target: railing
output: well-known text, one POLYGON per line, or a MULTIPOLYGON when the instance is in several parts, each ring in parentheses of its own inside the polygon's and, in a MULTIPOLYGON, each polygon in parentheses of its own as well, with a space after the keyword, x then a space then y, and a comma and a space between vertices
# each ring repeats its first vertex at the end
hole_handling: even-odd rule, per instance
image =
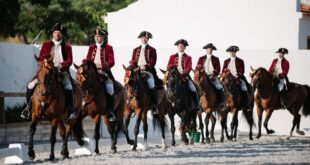
POLYGON ((4 128, 4 143, 5 145, 7 140, 6 137, 6 130, 7 128, 5 114, 5 97, 25 97, 26 95, 25 93, 15 92, 10 92, 6 93, 2 91, 0 91, 0 113, 2 117, 2 121, 4 128))

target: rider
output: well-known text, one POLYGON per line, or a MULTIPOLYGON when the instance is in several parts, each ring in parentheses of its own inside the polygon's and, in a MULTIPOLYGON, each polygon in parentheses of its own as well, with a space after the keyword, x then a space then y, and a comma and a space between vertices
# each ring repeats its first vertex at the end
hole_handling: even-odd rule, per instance
POLYGON ((183 39, 179 39, 174 45, 176 45, 178 49, 178 52, 175 54, 171 55, 168 63, 167 68, 168 71, 173 68, 176 68, 181 73, 182 77, 187 79, 188 85, 191 92, 191 96, 194 102, 195 108, 196 111, 200 111, 198 99, 198 96, 196 88, 192 80, 191 79, 189 74, 192 69, 192 61, 191 56, 188 55, 184 52, 187 46, 189 45, 187 41, 183 39), (181 59, 181 60, 178 59, 182 58, 181 59))
POLYGON ((115 80, 113 75, 112 74, 111 69, 114 65, 114 54, 112 46, 111 46, 104 41, 104 37, 108 35, 107 31, 98 27, 95 29, 93 29, 93 33, 90 35, 94 37, 95 43, 96 44, 92 44, 89 46, 88 53, 86 59, 88 59, 92 60, 95 64, 97 68, 98 73, 103 80, 102 82, 104 87, 105 88, 108 95, 107 96, 107 109, 109 113, 108 118, 109 116, 109 121, 114 121, 116 120, 114 112, 115 96, 114 88, 114 84, 115 80))
POLYGON ((133 50, 132 58, 130 62, 131 66, 135 65, 139 67, 141 71, 145 71, 148 75, 147 81, 149 89, 150 89, 151 99, 153 104, 152 106, 152 110, 153 114, 158 114, 158 110, 157 105, 158 104, 157 99, 157 90, 155 86, 160 81, 157 75, 155 67, 157 59, 157 56, 156 49, 149 45, 148 42, 151 37, 152 39, 152 35, 150 32, 146 31, 142 31, 139 35, 138 37, 141 41, 141 45, 137 47, 133 50))
POLYGON ((242 99, 244 102, 244 107, 248 109, 249 111, 251 110, 248 96, 248 92, 247 81, 244 75, 244 61, 236 56, 237 51, 239 51, 239 47, 237 46, 231 46, 225 50, 227 51, 225 52, 229 52, 230 56, 230 58, 226 59, 224 62, 222 73, 226 70, 229 69, 231 73, 236 79, 237 80, 239 80, 240 84, 242 99))
POLYGON ((284 109, 288 109, 286 108, 287 100, 287 90, 285 84, 285 79, 288 84, 288 80, 287 75, 289 71, 289 61, 285 58, 284 57, 285 54, 288 54, 288 50, 285 48, 281 48, 275 53, 278 53, 278 58, 275 58, 272 63, 269 69, 269 72, 274 75, 273 76, 274 79, 277 80, 278 84, 277 83, 278 90, 280 95, 281 103, 284 109))
MULTIPOLYGON (((67 33, 67 29, 62 25, 60 23, 56 23, 49 32, 50 32, 52 36, 52 40, 47 42, 43 43, 41 50, 40 49, 39 59, 44 59, 44 56, 49 55, 53 56, 53 61, 54 65, 59 71, 63 73, 64 77, 62 81, 62 84, 65 90, 66 101, 68 101, 68 109, 67 107, 69 119, 73 119, 77 117, 76 116, 74 110, 74 100, 73 98, 74 96, 72 84, 72 79, 69 73, 69 69, 72 64, 72 50, 71 45, 65 42, 64 37, 67 33)), ((22 112, 21 117, 28 119, 30 116, 31 105, 32 95, 35 89, 35 87, 38 82, 36 75, 28 85, 26 95, 27 104, 26 108, 22 112)))
POLYGON ((215 87, 217 91, 217 95, 219 96, 220 100, 220 106, 222 111, 224 111, 225 106, 224 99, 225 101, 224 93, 224 89, 218 78, 218 76, 220 72, 220 63, 219 58, 215 56, 212 54, 213 50, 217 50, 215 46, 211 43, 209 43, 202 48, 205 49, 206 49, 206 55, 200 57, 198 61, 196 66, 196 70, 202 70, 202 68, 211 80, 212 83, 215 87))

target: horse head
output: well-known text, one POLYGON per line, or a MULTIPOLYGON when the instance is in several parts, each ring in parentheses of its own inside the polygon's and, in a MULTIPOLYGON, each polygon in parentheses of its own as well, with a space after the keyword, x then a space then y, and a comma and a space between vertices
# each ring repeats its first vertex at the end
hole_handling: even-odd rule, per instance
POLYGON ((79 66, 78 67, 75 63, 74 66, 77 71, 76 78, 79 82, 81 85, 83 93, 83 97, 85 98, 85 96, 90 97, 92 97, 102 91, 102 86, 100 85, 100 81, 96 65, 90 60, 84 59, 81 65, 79 66))
POLYGON ((221 83, 223 84, 224 89, 227 100, 231 100, 228 98, 235 99, 240 97, 238 95, 239 91, 239 87, 238 80, 237 82, 235 77, 234 77, 229 69, 225 69, 220 76, 221 83))
POLYGON ((135 65, 131 65, 127 67, 123 65, 123 69, 124 69, 126 74, 125 75, 124 81, 126 89, 127 89, 127 95, 130 97, 132 97, 140 95, 142 92, 140 91, 144 91, 147 75, 144 71, 141 71, 139 67, 135 65))
POLYGON ((161 71, 165 76, 164 81, 167 88, 167 93, 169 98, 176 97, 177 97, 180 91, 181 91, 182 85, 182 81, 183 81, 180 73, 177 68, 172 68, 168 71, 161 70, 161 71))
POLYGON ((197 69, 191 71, 195 72, 194 73, 194 81, 199 89, 203 91, 207 89, 208 87, 212 85, 210 77, 208 76, 204 69, 195 68, 197 69))
POLYGON ((251 70, 250 74, 251 80, 251 84, 253 88, 254 92, 255 92, 257 88, 261 89, 261 88, 266 86, 270 84, 271 86, 273 79, 272 81, 273 77, 272 79, 272 74, 269 73, 265 68, 261 67, 257 69, 254 69, 251 65, 251 70))
POLYGON ((39 58, 35 56, 35 59, 37 63, 37 76, 39 88, 39 94, 40 92, 42 96, 46 96, 50 95, 53 91, 53 90, 57 88, 57 85, 60 80, 60 77, 58 76, 58 72, 56 68, 54 66, 53 58, 51 55, 47 54, 41 58, 39 58))

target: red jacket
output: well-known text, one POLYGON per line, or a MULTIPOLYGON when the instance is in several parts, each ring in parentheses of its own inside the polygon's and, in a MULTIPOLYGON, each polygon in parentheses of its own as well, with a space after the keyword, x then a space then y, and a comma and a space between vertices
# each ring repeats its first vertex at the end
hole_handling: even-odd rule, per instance
MULTIPOLYGON (((115 62, 114 59, 114 52, 112 46, 111 46, 107 44, 102 44, 101 49, 100 55, 102 68, 104 70, 108 70, 113 67, 115 62)), ((94 62, 96 54, 97 48, 97 46, 93 44, 89 46, 89 48, 88 53, 86 58, 89 59, 90 59, 94 62)))
MULTIPOLYGON (((155 67, 157 59, 157 56, 156 49, 150 46, 151 45, 146 45, 145 49, 144 50, 144 56, 146 60, 146 64, 147 62, 146 68, 155 67)), ((141 46, 138 47, 133 50, 132 58, 130 62, 130 65, 135 65, 133 64, 137 65, 138 63, 138 62, 140 55, 141 50, 141 46)))
MULTIPOLYGON (((286 78, 289 70, 289 62, 284 58, 283 57, 281 64, 282 69, 282 73, 279 73, 278 76, 280 78, 286 78)), ((278 59, 276 59, 278 58, 274 59, 269 69, 269 71, 272 75, 273 73, 275 70, 275 69, 278 59)))
MULTIPOLYGON (((63 41, 62 41, 61 45, 61 49, 62 53, 63 61, 61 64, 62 68, 60 69, 64 70, 69 69, 69 68, 72 64, 72 50, 71 45, 68 44, 63 41)), ((45 55, 50 55, 54 44, 52 41, 50 41, 43 43, 43 44, 39 54, 39 59, 43 59, 45 55)))
MULTIPOLYGON (((236 56, 235 63, 238 76, 243 76, 244 72, 244 61, 241 59, 237 57, 236 56)), ((224 61, 224 65, 222 70, 222 74, 226 68, 227 69, 230 62, 230 57, 229 59, 227 59, 224 61)))
MULTIPOLYGON (((217 76, 220 72, 220 63, 219 58, 213 55, 211 57, 211 62, 214 69, 213 74, 214 72, 214 76, 217 76)), ((207 58, 207 55, 203 55, 205 56, 201 56, 198 61, 196 67, 196 69, 200 69, 204 68, 204 65, 207 58)))
MULTIPOLYGON (((189 74, 190 70, 191 72, 192 67, 192 63, 191 56, 188 55, 184 53, 182 56, 181 62, 182 70, 183 68, 183 73, 180 74, 189 74)), ((177 54, 171 55, 167 66, 167 70, 169 70, 174 67, 176 68, 178 67, 179 57, 178 52, 177 54)))

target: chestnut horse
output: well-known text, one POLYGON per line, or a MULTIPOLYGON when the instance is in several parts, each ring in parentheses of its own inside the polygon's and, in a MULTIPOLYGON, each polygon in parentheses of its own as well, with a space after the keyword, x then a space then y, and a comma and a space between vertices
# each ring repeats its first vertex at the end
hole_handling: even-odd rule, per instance
POLYGON ((103 115, 104 122, 111 137, 111 152, 114 153, 116 152, 117 137, 119 132, 123 127, 123 121, 122 123, 125 101, 125 92, 123 86, 119 82, 115 81, 115 104, 114 108, 116 116, 116 121, 110 122, 108 118, 107 104, 106 99, 107 95, 105 91, 105 88, 99 78, 96 65, 90 60, 80 66, 74 65, 77 70, 77 75, 76 77, 79 81, 82 87, 83 93, 83 108, 82 115, 83 113, 82 119, 89 115, 94 119, 95 123, 95 131, 94 135, 95 143, 95 153, 99 154, 99 143, 100 135, 99 131, 101 122, 101 116, 103 115))
POLYGON ((167 111, 170 121, 171 125, 172 141, 172 146, 175 146, 175 128, 174 117, 176 113, 181 118, 181 122, 179 130, 181 135, 181 141, 187 144, 189 143, 189 139, 187 137, 186 132, 190 131, 191 132, 195 132, 196 130, 196 115, 197 115, 192 99, 190 95, 190 90, 188 86, 186 81, 190 81, 192 80, 188 80, 184 81, 179 72, 176 68, 173 68, 168 71, 165 71, 160 69, 161 71, 165 76, 165 81, 164 81, 166 86, 168 102, 169 104, 166 106, 168 111, 167 111))
MULTIPOLYGON (((251 71, 250 75, 252 79, 251 82, 255 92, 256 88, 258 91, 255 97, 255 102, 257 107, 258 121, 258 126, 259 126, 257 138, 261 138, 261 133, 262 115, 265 109, 266 115, 264 123, 264 126, 267 132, 267 134, 271 134, 275 132, 274 130, 268 128, 268 122, 274 110, 282 109, 280 98, 273 86, 273 75, 264 68, 261 67, 255 70, 251 66, 251 71)), ((293 123, 289 137, 291 137, 296 126, 297 126, 296 132, 301 135, 304 135, 304 132, 300 130, 300 121, 301 115, 298 113, 303 105, 303 114, 306 116, 310 115, 310 87, 307 85, 303 85, 295 83, 290 83, 286 86, 288 87, 287 104, 287 108, 290 113, 294 116, 293 123)))
POLYGON ((54 146, 56 142, 56 137, 57 127, 59 126, 61 136, 63 140, 63 144, 61 152, 62 158, 64 159, 69 157, 68 147, 67 145, 68 137, 72 132, 78 144, 82 146, 85 142, 81 139, 84 137, 84 133, 82 125, 81 115, 82 103, 82 92, 79 85, 74 85, 74 99, 75 97, 74 108, 75 112, 77 115, 77 119, 70 119, 68 122, 69 127, 66 129, 64 121, 67 114, 65 102, 65 96, 63 87, 61 83, 61 73, 54 66, 53 61, 53 57, 50 56, 43 59, 39 59, 35 56, 37 63, 37 75, 38 83, 32 97, 32 118, 29 132, 30 134, 28 149, 28 154, 30 159, 33 160, 35 157, 35 153, 33 149, 33 137, 36 131, 36 127, 42 116, 44 116, 48 119, 52 126, 51 134, 50 136, 51 150, 49 160, 53 160, 55 158, 54 153, 54 146))
MULTIPOLYGON (((127 140, 128 144, 133 144, 132 150, 136 150, 137 146, 137 137, 139 133, 139 128, 142 119, 143 124, 144 138, 145 146, 144 146, 146 150, 148 146, 147 139, 148 128, 147 117, 148 110, 150 110, 152 105, 151 98, 149 92, 149 88, 147 82, 147 78, 148 74, 143 71, 139 70, 139 67, 132 66, 126 67, 123 64, 123 67, 126 73, 125 81, 125 85, 127 97, 127 102, 125 108, 124 116, 125 126, 125 133, 127 140), (136 120, 134 131, 135 138, 133 142, 128 136, 128 127, 132 114, 135 114, 136 120)), ((158 109, 158 114, 153 114, 153 123, 154 131, 157 127, 161 127, 162 143, 162 149, 167 147, 165 140, 165 131, 167 127, 167 122, 165 118, 167 101, 164 88, 156 87, 158 94, 157 93, 158 99, 157 107, 158 109)))
MULTIPOLYGON (((198 69, 194 70, 194 79, 195 83, 199 89, 200 93, 200 107, 202 111, 206 113, 206 116, 204 121, 206 126, 206 133, 204 137, 204 130, 203 128, 204 126, 202 122, 202 113, 198 113, 199 122, 199 126, 201 130, 202 139, 201 142, 203 144, 206 137, 206 143, 214 142, 215 141, 214 134, 214 128, 216 123, 216 119, 214 115, 213 116, 213 112, 217 113, 221 113, 221 108, 219 103, 217 99, 217 92, 214 86, 211 81, 212 81, 209 77, 204 70, 196 70, 198 69), (210 118, 212 123, 210 134, 210 138, 209 135, 209 128, 208 128, 210 118)), ((224 120, 222 117, 220 121, 224 120)))
MULTIPOLYGON (((248 109, 242 105, 241 91, 239 81, 235 79, 235 78, 228 69, 223 72, 223 73, 221 77, 221 81, 225 90, 225 99, 227 110, 223 117, 227 119, 228 112, 234 113, 233 114, 231 125, 231 132, 230 136, 228 136, 230 141, 231 140, 236 141, 239 121, 238 123, 238 114, 239 110, 243 110, 243 115, 246 119, 249 126, 250 131, 249 134, 249 139, 253 141, 252 132, 252 128, 254 125, 253 111, 254 103, 254 93, 250 85, 247 86, 248 90, 248 98, 250 106, 249 109, 248 109)), ((226 122, 228 120, 224 119, 222 124, 222 131, 221 140, 223 143, 224 137, 224 131, 223 129, 227 129, 226 122)), ((227 131, 226 134, 227 136, 227 131)))

